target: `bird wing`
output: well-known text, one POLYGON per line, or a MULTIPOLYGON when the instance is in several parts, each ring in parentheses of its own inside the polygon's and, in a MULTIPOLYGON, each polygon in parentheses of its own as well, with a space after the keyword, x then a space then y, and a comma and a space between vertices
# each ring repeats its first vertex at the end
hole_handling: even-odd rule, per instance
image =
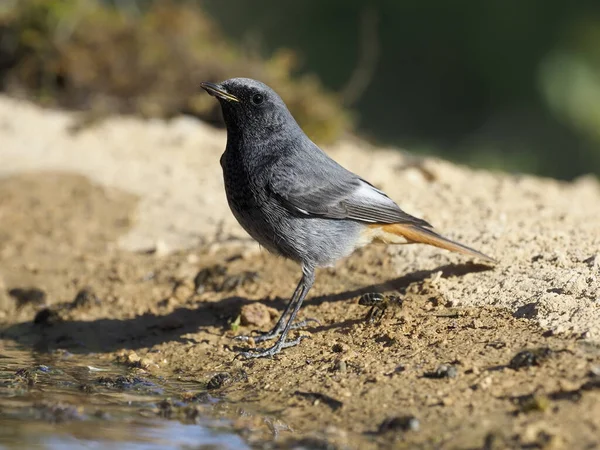
POLYGON ((293 212, 308 216, 324 217, 334 219, 348 219, 371 223, 404 223, 427 227, 432 227, 427 222, 410 215, 401 210, 398 205, 383 192, 358 176, 342 167, 323 153, 312 153, 308 161, 281 159, 273 166, 268 185, 272 193, 279 198, 284 207, 293 212))

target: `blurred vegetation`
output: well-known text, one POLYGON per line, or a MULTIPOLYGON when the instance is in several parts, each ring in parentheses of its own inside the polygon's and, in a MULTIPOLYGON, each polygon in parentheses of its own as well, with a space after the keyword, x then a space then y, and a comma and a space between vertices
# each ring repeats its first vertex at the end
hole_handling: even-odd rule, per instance
POLYGON ((307 133, 320 143, 330 142, 353 128, 368 139, 479 166, 521 172, 528 172, 568 179, 589 172, 600 174, 600 0, 457 1, 431 0, 304 0, 296 2, 232 0, 0 0, 0 88, 11 93, 33 97, 46 104, 90 111, 132 113, 155 117, 168 117, 185 112, 216 123, 220 113, 216 103, 197 88, 200 81, 216 81, 235 76, 249 76, 266 82, 279 92, 307 133))
POLYGON ((568 179, 583 173, 594 172, 600 175, 600 1, 596 0, 484 0, 401 0, 307 0, 292 2, 262 0, 258 3, 244 0, 202 0, 202 5, 220 24, 225 33, 237 42, 256 42, 266 53, 281 46, 295 49, 302 58, 302 67, 318 75, 326 87, 345 94, 360 66, 374 65, 367 88, 349 104, 358 112, 357 131, 374 140, 481 166, 542 174, 568 179), (377 16, 375 32, 369 28, 369 15, 377 16), (377 61, 367 61, 364 52, 378 53, 377 61))
POLYGON ((318 141, 331 142, 350 126, 349 115, 342 110, 336 95, 326 92, 316 77, 308 75, 294 76, 296 60, 293 52, 281 49, 266 57, 241 51, 225 39, 211 19, 196 5, 190 2, 158 1, 148 4, 142 13, 135 7, 135 2, 102 3, 95 0, 3 0, 0 10, 0 88, 10 93, 32 97, 47 105, 83 110, 101 115, 118 112, 166 118, 183 113, 190 114, 211 122, 219 121, 220 109, 216 103, 199 88, 200 81, 220 81, 231 77, 246 76, 263 80, 279 92, 303 127, 318 141))

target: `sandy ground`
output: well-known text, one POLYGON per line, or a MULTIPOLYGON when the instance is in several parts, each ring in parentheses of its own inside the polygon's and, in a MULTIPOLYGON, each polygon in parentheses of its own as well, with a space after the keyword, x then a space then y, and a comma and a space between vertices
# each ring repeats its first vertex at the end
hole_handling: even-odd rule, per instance
POLYGON ((252 305, 265 315, 263 330, 275 323, 265 306, 282 309, 300 274, 296 265, 260 251, 236 224, 226 205, 218 160, 225 143, 225 133, 185 117, 166 123, 118 117, 76 132, 77 115, 45 109, 0 96, 0 316, 6 337, 44 352, 64 348, 80 353, 97 352, 140 366, 151 373, 206 382, 219 371, 230 374, 221 395, 275 418, 277 422, 238 419, 241 433, 257 442, 279 429, 278 443, 296 439, 315 439, 348 448, 398 446, 432 448, 502 448, 511 447, 552 448, 600 445, 600 391, 595 384, 600 360, 600 183, 591 176, 567 183, 521 175, 476 171, 434 159, 418 160, 396 150, 375 148, 352 138, 326 150, 337 160, 384 190, 408 212, 430 221, 440 232, 497 258, 501 263, 492 269, 425 246, 369 247, 330 269, 322 270, 302 315, 320 320, 302 333, 312 338, 272 360, 244 361, 234 358, 238 345, 231 337, 254 327, 235 324, 242 307, 252 305), (368 309, 356 303, 360 294, 374 291, 395 293, 404 299, 402 306, 390 307, 379 323, 364 321, 368 309), (506 367, 517 352, 538 347, 550 348, 551 355, 520 371, 506 367), (386 418, 409 414, 420 420, 420 431, 401 431, 401 420, 389 431, 379 427, 386 418), (443 363, 457 368, 457 377, 428 378, 443 363), (70 303, 84 286, 94 291, 93 301, 70 303), (218 264, 225 269, 208 271, 199 290, 197 273, 218 264), (10 289, 34 287, 44 293, 17 295, 10 289))

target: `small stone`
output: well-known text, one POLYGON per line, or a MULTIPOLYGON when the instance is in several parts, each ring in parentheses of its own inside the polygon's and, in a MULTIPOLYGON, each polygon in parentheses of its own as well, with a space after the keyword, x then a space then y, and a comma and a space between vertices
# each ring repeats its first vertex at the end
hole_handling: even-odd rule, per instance
POLYGON ((378 433, 381 434, 386 433, 392 431, 418 431, 420 427, 420 423, 418 419, 414 416, 410 415, 403 415, 405 416, 400 416, 389 418, 383 421, 380 425, 378 429, 378 433))
POLYGON ((483 321, 479 319, 473 319, 471 327, 474 329, 479 329, 483 327, 484 325, 483 321))
POLYGON ((243 306, 240 313, 242 325, 246 326, 251 325, 260 327, 269 324, 271 321, 271 315, 268 308, 264 305, 260 303, 255 302, 243 306))
POLYGON ((267 309, 270 315, 271 319, 271 320, 279 318, 281 313, 276 309, 272 307, 267 307, 267 309))
POLYGON ((96 390, 94 386, 90 384, 82 384, 79 386, 79 390, 85 393, 90 394, 95 392, 96 390))
POLYGON ((100 304, 100 300, 90 288, 87 287, 80 290, 76 295, 75 299, 72 301, 71 306, 73 308, 86 308, 91 306, 100 304))
POLYGON ((448 378, 456 378, 458 375, 458 370, 455 365, 442 364, 437 367, 435 371, 426 373, 423 375, 427 378, 433 378, 437 379, 448 378))
POLYGON ((343 360, 336 360, 333 367, 334 371, 341 372, 339 373, 346 374, 347 372, 347 365, 345 361, 343 360))
POLYGON ((519 407, 520 412, 527 413, 538 411, 542 412, 547 410, 551 405, 550 401, 547 396, 543 395, 531 394, 533 395, 526 395, 522 397, 517 399, 517 403, 519 407))
POLYGON ((582 261, 591 268, 593 268, 600 267, 600 255, 593 255, 588 258, 584 260, 582 261))
POLYGON ((133 351, 123 351, 116 356, 116 360, 120 363, 125 364, 131 367, 141 367, 140 362, 142 358, 133 351))
POLYGON ((215 375, 211 378, 207 384, 207 389, 212 390, 221 388, 225 386, 231 382, 231 375, 225 372, 223 373, 219 373, 215 375))
POLYGON ((173 291, 173 296, 177 299, 182 301, 187 299, 191 297, 194 293, 194 289, 189 286, 185 284, 181 283, 177 285, 173 291))
POLYGON ((132 353, 127 356, 127 361, 132 364, 134 364, 138 363, 141 359, 136 353, 132 353))
POLYGON ((170 251, 169 247, 165 242, 161 240, 157 240, 155 243, 154 247, 150 250, 150 254, 151 253, 158 257, 162 257, 167 255, 170 251))
POLYGON ((155 369, 159 368, 158 364, 157 364, 152 360, 150 358, 144 357, 139 360, 139 366, 144 369, 149 370, 155 369))
POLYGON ((454 400, 450 397, 444 397, 442 400, 443 407, 444 406, 451 406, 454 404, 454 400))
MULTIPOLYGON (((178 304, 178 300, 175 298, 170 296, 161 300, 157 303, 157 306, 161 308, 169 308, 174 306, 178 304)), ((164 326, 164 320, 161 325, 164 326)))
POLYGON ((576 382, 566 379, 562 379, 558 381, 558 384, 561 392, 574 392, 578 390, 580 386, 580 383, 576 382))
POLYGON ((385 375, 391 376, 405 372, 407 368, 406 367, 404 364, 399 364, 401 365, 396 366, 393 371, 385 375))
POLYGON ((193 253, 190 253, 187 257, 186 259, 187 263, 192 264, 196 264, 198 263, 200 259, 199 256, 193 253))
POLYGON ((486 376, 488 377, 483 378, 476 387, 481 389, 482 390, 486 390, 490 388, 493 382, 493 378, 490 376, 486 376))
POLYGON ((592 335, 590 331, 588 329, 580 334, 580 339, 586 340, 590 340, 592 337, 592 335))

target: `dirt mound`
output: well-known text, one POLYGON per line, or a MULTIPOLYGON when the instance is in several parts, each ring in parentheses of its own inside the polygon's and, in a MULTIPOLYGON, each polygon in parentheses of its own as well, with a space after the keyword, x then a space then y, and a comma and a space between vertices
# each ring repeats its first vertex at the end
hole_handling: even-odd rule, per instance
POLYGON ((194 120, 182 118, 167 122, 117 118, 74 133, 75 115, 41 108, 0 96, 0 314, 4 336, 44 352, 62 348, 74 353, 102 352, 152 374, 191 379, 261 413, 236 419, 249 440, 262 440, 279 429, 282 441, 298 439, 311 448, 324 441, 350 447, 385 446, 400 438, 408 446, 497 447, 595 442, 600 413, 596 374, 600 361, 597 344, 600 339, 600 183, 590 177, 567 183, 521 175, 477 171, 436 160, 418 160, 392 149, 377 149, 351 138, 327 150, 334 158, 384 190, 408 212, 426 219, 444 234, 497 258, 500 265, 491 269, 437 249, 422 246, 372 247, 362 250, 333 268, 321 270, 302 315, 320 320, 308 328, 311 338, 273 360, 235 361, 233 334, 251 331, 240 322, 240 311, 247 304, 265 304, 264 321, 273 320, 271 306, 281 311, 301 272, 294 264, 260 251, 238 226, 226 206, 218 160, 225 144, 225 135, 194 120), (390 303, 378 322, 364 320, 369 309, 358 304, 358 296, 373 291, 396 294, 401 300, 390 303), (267 427, 264 416, 278 418, 267 427))

